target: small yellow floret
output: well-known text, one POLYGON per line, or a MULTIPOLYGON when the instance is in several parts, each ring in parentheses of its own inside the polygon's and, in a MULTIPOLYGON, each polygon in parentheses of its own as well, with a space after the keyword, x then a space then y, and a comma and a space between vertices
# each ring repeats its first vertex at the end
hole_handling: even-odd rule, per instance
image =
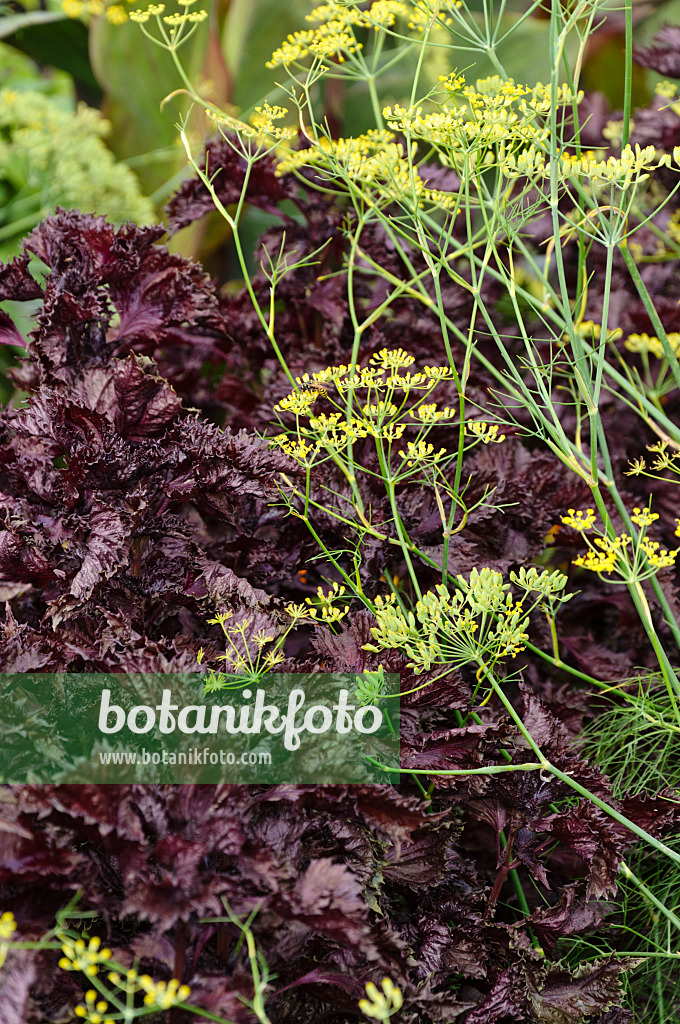
POLYGON ((128 16, 123 6, 119 4, 113 4, 106 8, 106 17, 108 22, 113 25, 120 25, 128 20, 128 16))
POLYGON ((637 526, 646 527, 658 519, 659 519, 659 514, 653 513, 647 509, 642 510, 638 507, 635 507, 631 515, 631 519, 637 526))
POLYGON ((595 522, 596 516, 594 510, 589 508, 584 512, 581 510, 577 510, 570 508, 567 515, 561 517, 561 521, 566 525, 571 527, 579 531, 583 531, 590 530, 595 522))

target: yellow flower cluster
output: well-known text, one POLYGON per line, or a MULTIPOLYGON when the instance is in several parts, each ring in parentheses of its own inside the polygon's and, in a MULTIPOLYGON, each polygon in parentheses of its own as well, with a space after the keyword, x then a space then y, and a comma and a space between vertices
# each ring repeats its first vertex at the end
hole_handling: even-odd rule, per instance
POLYGON ((474 421, 470 420, 466 422, 465 428, 467 432, 475 436, 485 444, 494 443, 500 443, 505 440, 505 434, 498 434, 499 428, 497 424, 491 424, 481 421, 474 421))
POLYGON ((317 395, 307 391, 296 391, 291 393, 274 406, 274 411, 281 412, 293 412, 296 416, 303 415, 309 415, 312 407, 316 401, 317 395))
POLYGON ((109 23, 113 25, 120 25, 128 20, 128 15, 123 5, 116 3, 106 4, 101 0, 62 0, 61 6, 62 10, 67 17, 74 19, 87 15, 97 16, 104 13, 109 23))
POLYGON ((325 593, 322 586, 317 587, 317 598, 305 598, 305 603, 310 606, 307 615, 316 620, 329 624, 340 621, 346 616, 349 610, 349 604, 337 608, 333 602, 342 600, 347 588, 334 581, 329 591, 325 593))
POLYGON ((64 956, 58 960, 58 967, 68 971, 78 971, 90 976, 96 976, 100 967, 112 957, 112 951, 107 948, 101 948, 101 939, 95 935, 87 944, 83 939, 73 940, 67 937, 63 943, 61 949, 64 956))
POLYGON ((581 532, 591 530, 596 519, 596 515, 594 510, 589 508, 584 511, 570 508, 567 515, 561 517, 562 523, 581 532))
MULTIPOLYGON (((139 23, 144 23, 151 17, 161 15, 165 9, 165 5, 161 3, 151 5, 145 10, 136 10, 128 14, 124 5, 117 2, 110 3, 105 0, 62 0, 61 7, 64 13, 70 18, 78 18, 88 15, 98 16, 105 13, 107 21, 114 26, 122 25, 129 20, 139 23)), ((202 22, 207 16, 207 11, 187 12, 183 14, 178 13, 167 16, 162 20, 173 27, 188 23, 202 22)), ((178 4, 187 9, 194 4, 197 0, 177 0, 178 4)))
POLYGON ((265 65, 269 68, 275 68, 282 65, 286 66, 311 55, 321 58, 331 57, 339 63, 343 63, 347 57, 361 49, 361 44, 356 39, 351 27, 357 23, 354 10, 335 3, 328 3, 318 7, 306 16, 306 20, 320 23, 316 28, 297 31, 288 35, 279 48, 274 51, 270 59, 265 65))
POLYGON ((85 1003, 77 1005, 74 1009, 75 1016, 86 1021, 89 1024, 114 1024, 113 1018, 104 1016, 109 1008, 108 1004, 105 1000, 101 999, 98 993, 94 990, 88 990, 85 994, 85 1003))
POLYGON ((174 978, 167 983, 162 981, 156 982, 148 975, 141 975, 138 979, 139 985, 145 993, 143 1002, 147 1006, 153 1006, 163 1010, 171 1008, 185 1001, 189 996, 191 991, 189 986, 180 984, 178 980, 174 978))
MULTIPOLYGON (((473 149, 482 150, 499 145, 501 155, 510 147, 535 145, 539 147, 547 142, 548 132, 536 115, 549 111, 549 90, 540 84, 532 88, 495 76, 477 80, 474 86, 465 84, 464 76, 454 72, 439 79, 449 99, 438 111, 422 114, 422 108, 386 107, 383 113, 390 127, 450 150, 449 159, 456 163, 456 152, 467 154, 473 149)), ((564 101, 572 97, 567 88, 563 87, 564 101)))
POLYGON ((367 983, 365 987, 367 997, 359 1001, 359 1009, 368 1017, 380 1021, 387 1021, 391 1015, 399 1011, 403 1004, 403 997, 401 992, 387 976, 381 983, 382 992, 371 982, 367 983))
POLYGON ((592 547, 583 555, 573 560, 573 564, 597 573, 605 573, 610 574, 616 569, 618 559, 622 549, 628 546, 631 539, 627 534, 623 533, 615 538, 603 537, 594 537, 594 544, 599 550, 592 547))
POLYGON ((655 521, 659 519, 659 513, 653 513, 648 509, 641 509, 636 506, 631 515, 631 520, 637 525, 641 527, 650 525, 655 521))
POLYGON ((644 552, 650 565, 655 568, 660 569, 670 567, 674 565, 678 553, 680 549, 669 550, 661 548, 659 543, 645 538, 640 541, 640 547, 644 552))
POLYGON ((414 418, 418 419, 422 423, 434 423, 443 420, 451 419, 457 415, 456 411, 449 407, 438 408, 436 403, 427 403, 419 405, 415 410, 410 410, 410 415, 414 418))
POLYGON ((280 434, 270 438, 270 444, 279 448, 288 456, 301 463, 305 463, 311 454, 319 450, 317 445, 310 445, 303 441, 296 439, 285 434, 280 434))
MULTIPOLYGON (((381 349, 372 356, 368 366, 354 367, 342 364, 314 373, 311 379, 308 374, 295 378, 300 388, 281 399, 274 408, 276 412, 286 412, 309 419, 308 427, 297 426, 296 434, 279 433, 269 441, 303 465, 309 465, 314 455, 323 449, 335 458, 337 453, 346 450, 348 443, 371 436, 391 443, 402 438, 408 424, 399 420, 402 408, 391 399, 398 391, 405 397, 412 391, 432 391, 439 381, 449 379, 452 374, 451 368, 440 366, 425 366, 421 371, 401 373, 395 372, 414 363, 414 358, 403 349, 381 349), (348 415, 345 403, 338 405, 337 400, 361 390, 368 391, 368 395, 359 406, 360 415, 348 415), (312 409, 321 391, 338 411, 313 414, 312 409), (331 383, 334 387, 332 396, 330 390, 331 383)), ((455 411, 447 407, 439 409, 435 403, 423 402, 407 412, 421 429, 454 417, 455 411)), ((415 461, 421 461, 422 455, 417 437, 413 451, 409 449, 403 457, 415 461)), ((496 427, 485 427, 479 430, 480 438, 488 430, 487 440, 501 440, 495 436, 496 427)), ((435 459, 429 458, 430 463, 438 460, 443 451, 435 459)))
POLYGON ((181 984, 179 980, 174 978, 167 982, 162 981, 156 982, 147 974, 139 975, 133 967, 123 975, 116 971, 110 972, 107 980, 128 996, 138 993, 145 992, 144 1001, 145 1006, 160 1010, 166 1010, 186 1001, 192 992, 189 986, 181 984))
MULTIPOLYGON (((647 527, 653 524, 660 516, 649 509, 636 506, 631 514, 631 521, 640 528, 640 533, 635 542, 625 531, 614 537, 601 534, 588 541, 588 551, 574 560, 573 564, 597 573, 611 574, 615 571, 625 579, 633 575, 640 579, 644 579, 660 570, 674 565, 680 548, 671 550, 661 548, 659 542, 652 540, 646 536, 647 527), (642 564, 645 559, 649 567, 645 569, 642 564)), ((596 517, 594 509, 580 510, 569 509, 568 515, 560 517, 563 523, 584 534, 593 528, 596 517)))
POLYGON ((163 22, 176 29, 185 24, 192 24, 201 22, 208 17, 207 11, 203 10, 197 11, 189 11, 182 14, 178 13, 174 13, 163 17, 163 22))
POLYGON ((335 178, 342 175, 361 184, 362 188, 375 187, 379 194, 385 198, 396 201, 411 197, 421 206, 428 202, 448 209, 455 203, 455 196, 440 190, 427 188, 413 164, 416 154, 416 143, 411 144, 410 161, 402 144, 394 142, 395 137, 390 131, 373 129, 359 136, 334 140, 323 137, 311 148, 287 152, 278 163, 276 172, 279 176, 302 167, 317 167, 335 178))
POLYGON ((139 9, 130 13, 130 20, 142 24, 148 21, 152 17, 158 17, 165 11, 165 4, 161 3, 151 4, 144 10, 139 9))
POLYGON ((422 440, 415 443, 408 441, 406 451, 401 450, 397 453, 402 459, 407 460, 406 464, 409 468, 417 464, 438 462, 447 454, 447 450, 443 447, 436 452, 433 445, 422 440))
MULTIPOLYGON (((659 339, 655 336, 650 336, 645 333, 640 334, 632 334, 628 336, 624 344, 629 351, 637 353, 648 353, 653 355, 658 358, 664 358, 664 349, 659 339)), ((676 354, 680 354, 680 333, 672 332, 666 335, 671 348, 676 354)))
POLYGON ((250 118, 251 123, 259 135, 272 137, 279 140, 288 140, 294 138, 297 134, 297 128, 293 126, 281 126, 274 123, 281 120, 288 114, 288 109, 277 105, 272 106, 266 101, 263 106, 256 107, 254 113, 250 118))
POLYGON ((380 350, 371 357, 370 363, 379 366, 384 370, 397 370, 403 367, 411 366, 415 362, 415 358, 402 348, 392 349, 393 350, 384 349, 380 350))
POLYGON ((453 12, 461 9, 463 5, 461 0, 421 0, 416 0, 410 13, 407 27, 413 31, 420 33, 424 32, 428 25, 434 23, 438 25, 449 26, 453 24, 453 19, 446 14, 446 10, 453 12))
POLYGON ((343 419, 341 413, 333 413, 328 415, 323 414, 310 418, 310 427, 326 442, 331 443, 335 446, 344 446, 346 441, 354 441, 368 436, 368 428, 363 421, 357 418, 352 418, 348 421, 343 419))
MULTIPOLYGON (((425 365, 418 373, 397 374, 393 371, 413 364, 414 358, 402 349, 382 349, 370 357, 370 365, 365 367, 355 367, 353 373, 349 365, 342 364, 314 373, 310 381, 308 373, 295 379, 302 388, 310 384, 322 384, 333 383, 341 395, 349 391, 368 388, 378 391, 397 390, 407 393, 411 390, 429 390, 438 381, 452 378, 452 371, 449 367, 425 365)), ((305 395, 311 406, 318 395, 305 391, 293 393, 305 395)))
POLYGON ((680 476, 680 451, 668 452, 668 441, 658 441, 647 446, 647 450, 655 453, 656 457, 653 461, 651 466, 652 472, 648 472, 646 461, 642 456, 630 461, 631 468, 625 475, 644 475, 658 479, 670 479, 656 475, 667 469, 680 476))
POLYGON ((16 930, 16 922, 12 912, 6 911, 0 917, 0 968, 5 963, 9 949, 7 940, 11 939, 16 930))
POLYGON ((377 31, 393 26, 398 17, 408 16, 409 10, 408 6, 395 0, 377 0, 367 10, 361 10, 356 6, 333 2, 322 4, 306 15, 306 20, 317 24, 315 28, 291 33, 274 52, 265 66, 272 68, 297 62, 310 55, 320 58, 332 58, 340 64, 363 47, 354 34, 354 29, 373 28, 377 31))

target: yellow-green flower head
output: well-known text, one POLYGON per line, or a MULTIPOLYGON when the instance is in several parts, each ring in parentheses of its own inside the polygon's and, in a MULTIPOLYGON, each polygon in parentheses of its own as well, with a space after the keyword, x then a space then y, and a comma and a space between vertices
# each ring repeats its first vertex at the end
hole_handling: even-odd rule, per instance
POLYGON ((190 11, 182 14, 176 13, 163 17, 163 22, 169 25, 175 29, 187 23, 191 24, 203 21, 207 18, 208 14, 204 9, 197 11, 190 11))
POLYGON ((6 911, 0 917, 0 939, 8 940, 12 937, 16 930, 16 922, 13 913, 6 911))
POLYGON ((364 14, 363 23, 366 27, 372 26, 377 31, 382 28, 390 27, 394 25, 397 17, 405 17, 408 13, 408 9, 406 5, 396 0, 376 0, 364 14))
POLYGON ((545 570, 540 573, 533 567, 527 569, 521 567, 518 573, 510 571, 510 580, 529 593, 533 592, 547 596, 558 594, 563 590, 568 581, 567 576, 557 570, 551 573, 545 570))
POLYGON ((161 3, 149 5, 145 10, 139 9, 130 13, 129 17, 132 22, 145 23, 152 17, 160 16, 165 11, 165 4, 161 3))
MULTIPOLYGON (((29 206, 32 198, 36 199, 35 209, 42 207, 43 213, 58 206, 103 214, 118 222, 131 220, 146 224, 154 219, 153 204, 141 194, 138 180, 130 168, 116 161, 104 141, 111 131, 111 125, 98 111, 83 104, 72 110, 65 109, 59 99, 34 91, 0 89, 0 160, 5 170, 3 188, 9 191, 5 201, 22 194, 29 206)), ((24 227, 27 232, 31 226, 28 221, 24 227)))
MULTIPOLYGON (((343 364, 333 367, 328 367, 323 370, 313 374, 313 379, 322 382, 333 382, 340 378, 345 377, 350 371, 350 366, 343 364)), ((303 378, 296 378, 299 384, 309 379, 308 375, 304 374, 303 378)))
POLYGON ((317 445, 311 445, 301 439, 297 439, 284 434, 280 434, 270 440, 270 444, 274 444, 290 457, 304 465, 312 454, 318 450, 317 445))
POLYGON ((383 388, 384 384, 383 372, 380 368, 374 367, 357 368, 355 375, 338 382, 338 387, 349 389, 364 388, 374 388, 379 390, 383 388))
POLYGON ((100 966, 106 963, 112 957, 112 950, 105 948, 101 948, 101 939, 95 935, 87 944, 83 939, 75 940, 65 939, 61 948, 64 955, 58 962, 59 967, 68 971, 79 971, 91 976, 97 975, 100 966))
POLYGON ((403 391, 408 391, 412 389, 421 389, 425 390, 431 387, 431 383, 428 377, 423 373, 420 372, 412 373, 408 371, 404 374, 392 374, 385 378, 385 384, 396 388, 403 391))
POLYGON ((584 556, 580 556, 573 560, 573 564, 597 573, 604 573, 611 574, 616 567, 617 560, 616 553, 598 553, 590 549, 584 556))
POLYGON ((310 54, 320 58, 332 57, 339 63, 343 63, 347 57, 362 48, 362 44, 357 41, 349 25, 340 18, 334 18, 321 24, 315 29, 297 31, 288 35, 287 39, 273 53, 266 66, 272 68, 297 62, 310 54))
POLYGON ((428 25, 434 21, 441 25, 448 26, 453 25, 453 19, 445 13, 445 8, 452 10, 459 10, 463 5, 461 0, 446 0, 446 4, 435 3, 431 0, 414 0, 408 23, 408 27, 413 31, 421 33, 425 31, 428 25))
POLYGON ((286 613, 295 621, 310 618, 310 611, 302 604, 289 603, 285 608, 286 613))
POLYGON ((474 613, 498 611, 505 599, 505 591, 509 590, 509 584, 504 583, 502 573, 485 566, 480 572, 476 568, 472 568, 468 581, 461 574, 456 577, 461 589, 465 594, 468 602, 474 613))
POLYGON ((346 591, 346 587, 334 581, 328 592, 324 592, 323 586, 317 587, 317 598, 305 598, 306 603, 315 607, 311 607, 308 614, 311 618, 318 619, 320 611, 322 621, 328 624, 341 621, 349 611, 349 604, 337 608, 334 603, 342 599, 346 591))
POLYGON ((283 127, 273 123, 284 118, 288 112, 287 108, 276 105, 272 106, 267 102, 262 106, 256 107, 254 113, 250 118, 250 122, 260 135, 268 135, 281 140, 295 138, 298 130, 296 126, 283 127))
MULTIPOLYGON (((669 165, 670 157, 666 153, 658 159, 654 146, 642 148, 637 145, 634 150, 629 144, 621 152, 620 156, 606 158, 590 150, 579 155, 563 152, 558 155, 559 176, 563 180, 576 177, 586 178, 591 186, 599 188, 614 183, 622 190, 636 186, 647 178, 649 172, 657 167, 669 165)), ((545 151, 531 146, 521 152, 506 154, 501 162, 501 169, 507 177, 529 176, 535 178, 547 178, 551 170, 545 159, 545 151)))

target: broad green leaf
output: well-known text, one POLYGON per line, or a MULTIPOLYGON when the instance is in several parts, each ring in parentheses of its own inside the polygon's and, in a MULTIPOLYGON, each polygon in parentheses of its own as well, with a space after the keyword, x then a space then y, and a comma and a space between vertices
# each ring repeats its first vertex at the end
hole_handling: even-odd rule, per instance
MULTIPOLYGON (((4 37, 8 43, 40 64, 60 69, 72 76, 79 96, 93 106, 98 106, 101 100, 101 91, 93 74, 88 55, 88 30, 82 22, 64 17, 60 12, 32 12, 31 16, 43 13, 46 17, 16 28, 13 34, 4 37)), ((0 19, 0 27, 4 28, 7 21, 15 17, 11 16, 6 19, 0 19)))
MULTIPOLYGON (((90 31, 90 51, 92 67, 104 93, 103 111, 114 126, 108 143, 118 158, 134 158, 134 168, 147 195, 161 187, 186 164, 186 157, 180 142, 176 124, 189 110, 191 103, 186 95, 178 94, 161 107, 163 99, 184 85, 170 54, 145 38, 137 24, 130 22, 114 27, 101 17, 92 24, 90 31)), ((192 81, 200 70, 208 33, 206 21, 180 51, 182 62, 192 81)))
POLYGON ((66 15, 62 12, 39 11, 32 11, 0 17, 0 39, 6 39, 21 30, 36 25, 42 25, 53 22, 66 20, 66 15))

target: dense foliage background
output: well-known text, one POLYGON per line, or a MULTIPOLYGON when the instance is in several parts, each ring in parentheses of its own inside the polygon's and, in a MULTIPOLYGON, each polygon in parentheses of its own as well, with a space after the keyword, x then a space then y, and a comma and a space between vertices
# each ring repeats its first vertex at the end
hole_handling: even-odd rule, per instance
MULTIPOLYGON (((336 574, 299 517, 282 514, 279 475, 301 482, 301 465, 266 440, 275 405, 291 390, 243 283, 229 235, 202 180, 185 172, 170 113, 157 105, 178 83, 167 54, 131 61, 139 29, 98 16, 79 20, 14 4, 0 22, 5 45, 0 58, 0 185, 5 195, 0 231, 0 332, 7 368, 0 432, 1 672, 190 672, 201 649, 214 661, 223 646, 215 609, 276 637, 285 629, 287 603, 302 602, 336 574)), ((0 791, 0 910, 14 913, 19 941, 38 941, 76 891, 96 933, 126 966, 189 984, 195 1005, 236 1022, 252 1021, 253 977, 234 923, 205 921, 230 910, 245 919, 272 973, 266 1011, 274 1023, 344 1024, 364 1019, 357 1005, 367 983, 389 977, 404 993, 403 1022, 603 1024, 673 1020, 680 1008, 677 976, 652 951, 677 949, 677 936, 656 905, 677 906, 669 868, 654 851, 637 852, 635 835, 554 777, 519 771, 498 776, 435 777, 378 787, 265 787, 21 786, 0 791)), ((676 735, 661 741, 647 721, 612 715, 612 698, 576 675, 656 696, 658 663, 627 592, 570 565, 584 545, 561 516, 592 501, 586 482, 529 432, 529 417, 518 407, 503 445, 478 445, 464 458, 470 505, 492 488, 493 504, 480 504, 446 545, 452 575, 487 566, 505 573, 523 564, 561 569, 577 594, 559 613, 559 652, 572 673, 526 650, 506 686, 525 724, 555 766, 656 837, 672 835, 678 812, 676 735), (637 745, 622 770, 619 756, 632 734, 637 745)), ((354 334, 344 275, 356 212, 345 197, 316 190, 311 171, 276 176, 274 156, 260 160, 246 182, 246 162, 218 135, 203 154, 225 207, 246 199, 244 236, 253 252, 251 290, 266 306, 270 286, 261 255, 293 254, 298 265, 277 286, 277 344, 294 377, 350 362, 354 334)), ((475 700, 475 672, 463 668, 402 699, 402 765, 417 770, 472 769, 528 759, 527 740, 500 704, 492 701, 460 724, 475 700)), ((272 85, 263 62, 309 7, 223 0, 190 42, 190 74, 208 79, 211 103, 247 107, 272 85)), ((639 45, 632 83, 635 112, 631 141, 667 152, 680 145, 680 110, 653 87, 662 77, 680 81, 680 46, 675 4, 633 8, 639 45)), ((342 623, 301 625, 286 643, 284 669, 294 671, 399 671, 403 691, 422 684, 400 651, 367 652, 374 617, 355 603, 342 623)), ((90 982, 45 951, 11 950, 0 973, 0 1016, 5 1024, 68 1022, 90 982)), ((653 500, 656 537, 672 549, 679 507, 674 483, 623 475, 655 436, 614 390, 602 400, 611 458, 627 508, 653 500)), ((623 14, 614 10, 590 41, 584 68, 583 142, 618 153, 607 124, 620 118, 623 14)), ((641 275, 668 333, 680 333, 677 201, 636 235, 641 275)), ((363 337, 362 363, 382 349, 406 348, 419 366, 443 361, 439 316, 405 296, 363 337)), ((642 371, 621 339, 656 332, 617 255, 608 299, 621 364, 642 371)), ((442 557, 441 519, 435 492, 414 482, 398 493, 399 514, 414 541, 435 560, 442 557)), ((366 593, 409 590, 403 555, 389 537, 365 538, 357 577, 366 593)), ((354 294, 367 310, 381 304, 386 284, 370 260, 399 279, 404 261, 377 225, 361 235, 365 262, 354 294)), ((545 15, 539 8, 513 41, 506 66, 525 82, 543 78, 545 15)), ((335 135, 365 127, 365 101, 351 88, 322 97, 335 135)), ((487 276, 483 296, 512 358, 521 359, 515 318, 501 284, 487 276)), ((492 414, 504 400, 484 362, 473 360, 465 388, 471 404, 492 414)), ((464 333, 474 315, 471 294, 450 280, 442 283, 441 308, 464 333)), ((385 494, 366 476, 359 485, 374 526, 388 528, 392 513, 385 494)), ((604 277, 592 274, 581 320, 601 321, 604 277)), ((328 552, 339 548, 337 522, 320 514, 315 525, 328 552)), ((677 569, 658 577, 663 597, 678 618, 677 569)), ((528 242, 539 253, 552 227, 539 209, 528 242)), ((663 198, 678 184, 678 169, 656 171, 652 187, 663 198)), ((566 236, 561 247, 570 280, 580 273, 577 243, 566 236)), ((552 649, 549 624, 536 615, 531 639, 542 650, 552 649)), ((678 391, 668 388, 658 398, 667 417, 678 422, 678 391)), ((322 483, 347 492, 342 474, 330 472, 311 492, 323 506, 322 483)), ((673 644, 655 593, 648 592, 660 637, 673 644)), ((428 270, 420 250, 403 244, 414 273, 428 270)), ((498 359, 491 336, 480 336, 479 351, 488 363, 498 359)), ((424 563, 418 573, 423 590, 434 587, 438 575, 424 563)), ((202 147, 205 127, 193 114, 187 130, 202 147)), ((455 406, 455 387, 444 380, 437 400, 455 406)), ((538 318, 530 323, 538 346, 548 343, 538 318)), ((163 1019, 178 1024, 191 1014, 175 1007, 163 1019)), ((466 349, 453 338, 455 362, 463 364, 466 349)), ((605 259, 594 243, 593 266, 605 259)))

